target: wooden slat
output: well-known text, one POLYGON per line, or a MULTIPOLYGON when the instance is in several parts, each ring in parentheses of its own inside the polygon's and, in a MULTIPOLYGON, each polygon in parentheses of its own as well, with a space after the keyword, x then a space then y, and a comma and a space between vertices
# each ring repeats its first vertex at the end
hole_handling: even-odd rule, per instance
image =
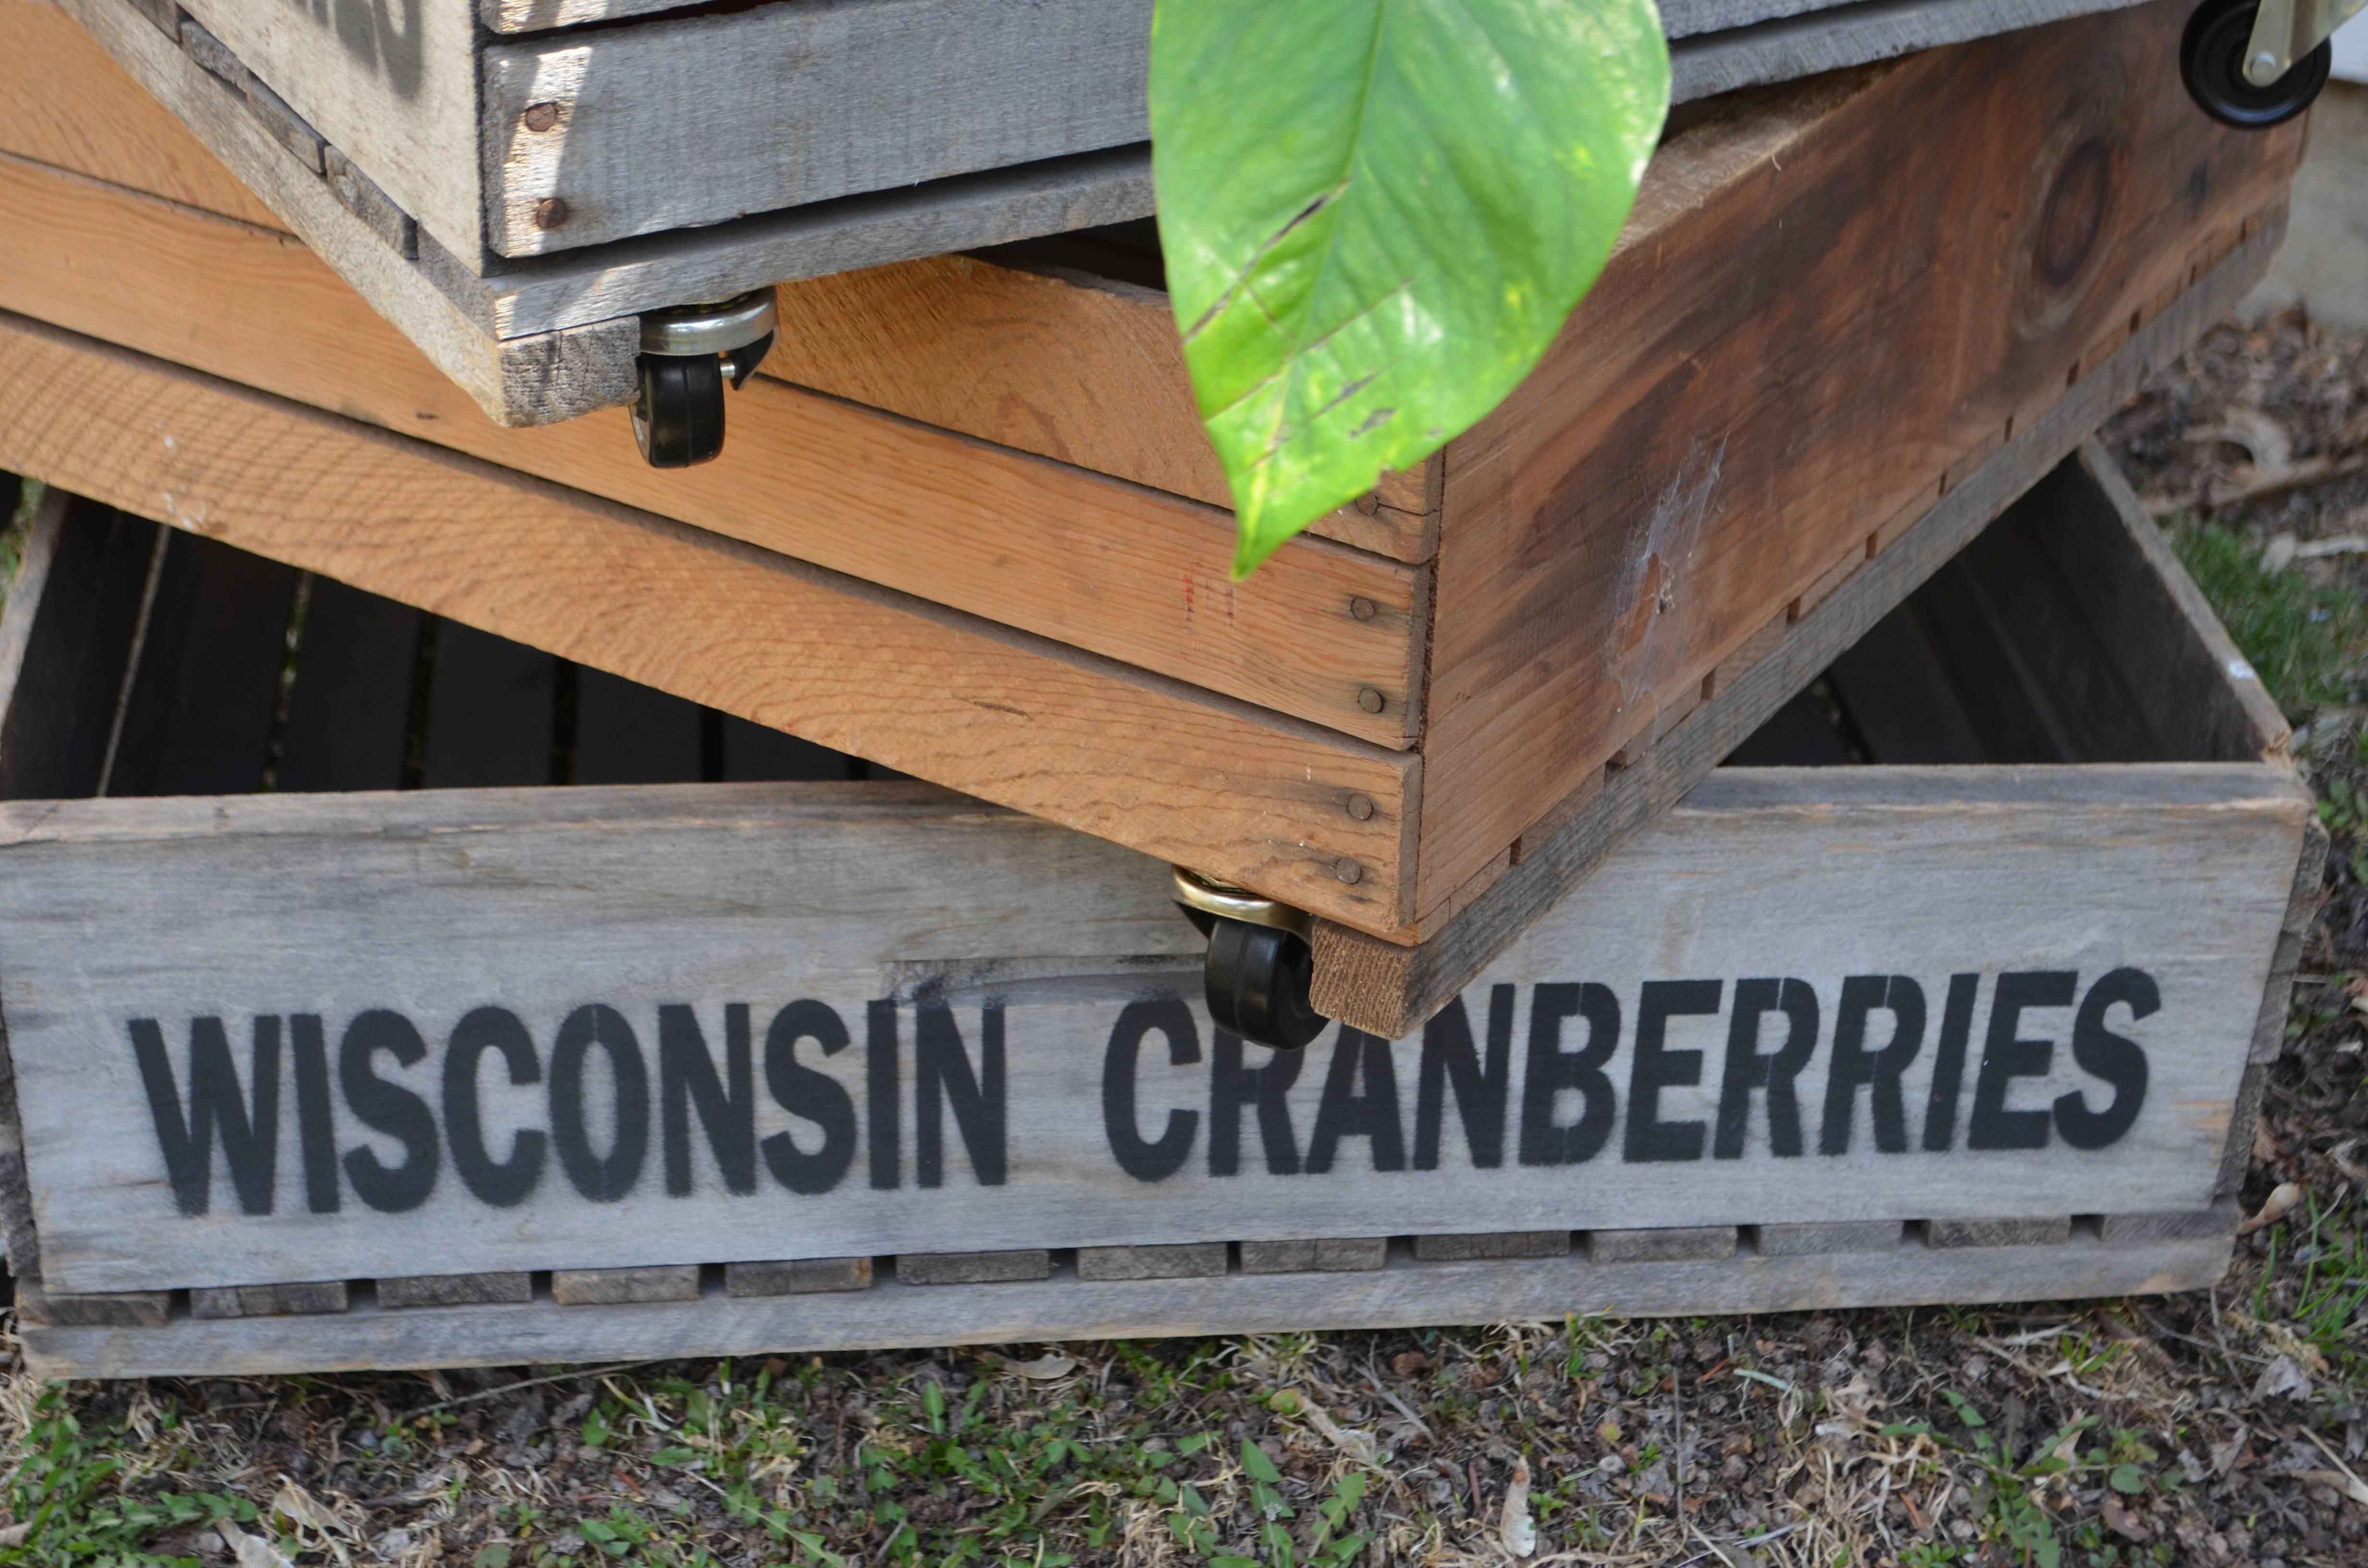
POLYGON ((404 783, 415 668, 422 618, 417 610, 325 578, 313 578, 309 588, 276 786, 292 791, 396 789, 404 783))
POLYGON ((2210 1204, 2310 804, 2286 767, 2258 763, 2021 769, 1727 769, 1479 979, 1448 1025, 1392 1047, 1341 1029, 1299 1056, 1241 1052, 1184 995, 1198 935, 1175 914, 1156 864, 919 786, 684 786, 0 804, 0 973, 45 1287, 63 1291, 166 1289, 395 1274, 680 1266, 812 1256, 991 1254, 969 1274, 1046 1267, 1045 1249, 1416 1234, 1418 1256, 1501 1257, 1568 1248, 1570 1232, 1872 1220, 2022 1218, 2168 1208, 2210 1204), (222 1133, 204 1194, 172 1179, 173 1119, 224 1061, 253 1093, 279 1042, 277 1164, 222 1133), (1815 1001, 1818 1026, 1786 1106, 1735 1075, 1736 1033, 1769 1054, 1776 986, 1751 1001, 1751 976, 1788 976, 1815 1001), (488 1191, 449 1085, 474 1083, 490 1160, 512 1158, 511 1131, 545 1131, 524 1190, 488 1191), (305 1052, 332 1062, 333 1149, 368 1140, 378 1154, 321 1166, 306 1153, 305 1052), (1886 1041, 1895 1027, 1921 1042, 1884 1087, 1832 1089, 1845 1039, 1886 1041), (531 1055, 448 1072, 467 1018, 500 1006, 531 1055), (596 1050, 582 1136, 570 1144, 569 1036, 596 1050), (441 1178, 413 1189, 362 1179, 442 1150, 441 1178), (1983 976, 1953 1054, 1943 1004, 1960 972, 1983 976), (2128 1116, 2078 1143, 2064 1096, 2128 1116), (749 1095, 744 1164, 730 1164, 730 1093, 749 1095), (2143 1056, 2145 1090, 2093 1031, 2101 1026, 2143 1056), (680 1071, 686 1047, 716 1068, 712 1092, 680 1071), (165 1092, 140 1051, 160 1051, 178 1087, 165 1092), (756 1222, 794 1197, 794 1230, 756 1222), (201 1060, 197 1017, 224 1031, 201 1060))
POLYGON ((1445 1322, 1560 1320, 1570 1313, 1640 1316, 1769 1312, 2009 1299, 2048 1301, 2200 1289, 2217 1281, 2228 1264, 2225 1236, 1985 1248, 1896 1247, 1668 1263, 1597 1264, 1582 1256, 1488 1263, 1412 1264, 1357 1273, 1259 1275, 1095 1284, 1066 1278, 970 1288, 918 1287, 884 1280, 860 1293, 591 1308, 544 1306, 353 1312, 248 1323, 181 1323, 160 1328, 74 1328, 28 1324, 22 1331, 29 1369, 39 1377, 222 1376, 290 1371, 567 1362, 879 1347, 1429 1325, 1445 1322))
POLYGON ((0 462, 519 641, 1207 871, 1326 915, 1385 930, 1397 923, 1402 840, 1417 761, 722 540, 12 317, 0 324, 0 462), (1349 812, 1354 795, 1375 802, 1369 819, 1349 812))
POLYGON ((1672 96, 1679 102, 1822 73, 2132 5, 2138 0, 1865 0, 1850 4, 1786 6, 1802 14, 1696 37, 1672 51, 1672 96))
MULTIPOLYGON (((2254 285, 2283 232, 2280 213, 2044 413, 2019 426, 2017 435, 1789 631, 1778 646, 1702 705, 1634 767, 1610 772, 1596 795, 1554 833, 1536 845, 1452 922, 1414 948, 1318 922, 1314 932, 1315 1005, 1328 1015, 1388 1039, 1417 1028, 1632 836, 1645 830, 1788 700, 2010 504, 2254 285)), ((2121 526, 2100 517, 2094 526, 2121 526)))
POLYGON ((286 237, 177 209, 0 156, 0 201, 25 218, 0 230, 0 306, 626 502, 1393 746, 1408 743, 1420 647, 1420 570, 1315 539, 1293 541, 1244 585, 1229 582, 1233 519, 1219 509, 898 420, 760 378, 731 398, 728 446, 720 460, 688 471, 651 471, 637 455, 621 409, 541 430, 499 430, 304 247, 286 237), (1379 713, 1359 704, 1366 688, 1383 694, 1379 713))
MULTIPOLYGON (((1149 0, 837 0, 773 6, 552 38, 492 41, 478 62, 483 103, 467 115, 472 131, 482 114, 488 247, 507 256, 532 256, 1147 140, 1144 86, 1150 24, 1149 0), (538 132, 521 122, 536 103, 557 105, 557 124, 538 132), (552 224, 538 205, 553 198, 565 203, 565 220, 552 224)), ((339 78, 353 72, 324 30, 309 56, 289 63, 307 74, 339 78)))
POLYGON ((8 702, 0 724, 0 795, 9 799, 81 797, 97 793, 115 724, 131 649, 159 537, 155 524, 52 491, 28 535, 17 578, 0 614, 0 691, 8 702), (38 692, 40 700, 17 700, 38 692))
POLYGON ((1896 516, 1930 507, 1952 465, 2027 428, 2090 367, 2086 344, 2113 347, 2282 198, 2302 145, 2294 126, 2262 135, 2228 131, 2198 115, 2177 83, 2183 7, 2157 4, 1991 40, 1755 98, 1675 138, 1656 161, 1619 251, 1544 362, 1506 403, 1451 449, 1436 592, 1417 910, 1448 897, 1670 702, 1896 516))
POLYGON ((553 736, 560 662, 548 653, 455 622, 436 627, 433 675, 427 710, 423 785, 430 789, 499 787, 553 783, 553 736))
POLYGON ((110 795, 234 794, 259 789, 268 762, 297 573, 286 565, 198 536, 173 534, 161 556, 104 786, 110 795))
POLYGON ((42 163, 268 228, 282 227, 278 217, 111 59, 66 13, 46 0, 0 0, 0 58, 10 62, 9 91, 0 95, 0 148, 42 163))

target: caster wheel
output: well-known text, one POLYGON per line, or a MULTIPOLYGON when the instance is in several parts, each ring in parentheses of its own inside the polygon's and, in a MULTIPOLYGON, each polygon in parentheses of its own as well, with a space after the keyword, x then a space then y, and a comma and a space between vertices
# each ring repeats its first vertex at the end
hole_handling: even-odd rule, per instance
POLYGON ((640 356, 640 392, 632 410, 633 435, 646 461, 655 468, 683 468, 714 459, 723 449, 724 431, 724 379, 715 356, 689 357, 640 356))
POLYGON ((1313 1042, 1329 1024, 1311 1005, 1312 958, 1307 945, 1293 933, 1219 917, 1213 921, 1205 973, 1207 1003, 1215 1024, 1248 1040, 1278 1049, 1299 1050, 1313 1042))
POLYGON ((2332 60, 2332 41, 2323 41, 2271 85, 2256 85, 2244 73, 2258 11, 2257 0, 2207 0, 2191 17, 2181 42, 2182 80, 2194 101, 2211 118, 2237 129, 2263 130, 2285 122, 2307 109, 2328 80, 2332 60))

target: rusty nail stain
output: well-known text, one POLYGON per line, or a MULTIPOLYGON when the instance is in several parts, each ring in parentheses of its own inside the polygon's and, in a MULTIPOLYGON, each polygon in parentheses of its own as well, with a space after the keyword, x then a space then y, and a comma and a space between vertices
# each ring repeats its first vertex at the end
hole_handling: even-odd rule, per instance
POLYGON ((1360 597, 1350 598, 1349 607, 1351 617, 1361 623, 1374 619, 1378 613, 1378 608, 1372 600, 1360 597))
POLYGON ((1360 822, 1372 819, 1375 815, 1376 807, 1370 798, 1360 793, 1352 793, 1348 798, 1345 807, 1351 817, 1360 822))
POLYGON ((522 116, 522 122, 528 131, 540 133, 550 131, 558 123, 561 110, 556 103, 545 101, 533 104, 527 108, 522 116))
POLYGON ((569 218, 569 209, 564 200, 557 197, 549 197, 538 201, 533 210, 533 221, 537 228, 546 231, 553 230, 564 224, 569 218))
POLYGON ((1365 712, 1377 714, 1383 711, 1386 699, 1379 690, 1370 687, 1362 687, 1358 694, 1358 704, 1365 712))
POLYGON ((1352 885, 1360 881, 1364 873, 1362 866, 1354 859, 1343 857, 1337 861, 1334 869, 1340 881, 1352 885))

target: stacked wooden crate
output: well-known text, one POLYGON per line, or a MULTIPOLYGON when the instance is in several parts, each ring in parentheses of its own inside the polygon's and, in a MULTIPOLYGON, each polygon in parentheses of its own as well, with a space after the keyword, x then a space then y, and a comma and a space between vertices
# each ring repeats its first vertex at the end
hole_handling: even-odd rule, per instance
MULTIPOLYGON (((723 459, 681 472, 643 468, 615 411, 522 429, 480 411, 596 362, 421 327, 453 303, 427 233, 372 239, 426 293, 358 293, 312 247, 368 201, 329 188, 336 143, 269 136, 274 85, 227 15, 0 0, 0 39, 23 68, 0 123, 0 466, 179 531, 112 534, 113 564, 15 597, 0 647, 88 675, 70 714, 20 675, 0 736, 12 828, 0 853, 0 989, 15 1075, 11 1257, 40 1287, 37 1353, 76 1369, 423 1362, 963 1337, 1797 1304, 2192 1285, 2220 1267, 2256 1051, 2292 968, 2293 872, 2310 825, 2274 711, 2083 437, 2252 284, 2278 240, 2301 131, 2230 132, 2194 112, 2177 82, 2181 6, 2135 6, 1711 101, 1680 117, 1605 277, 1538 372, 1486 422, 1231 584, 1225 489, 1195 419, 1152 245, 1123 226, 784 284, 781 345, 737 401, 723 459), (373 625, 377 784, 403 690, 401 784, 616 778, 600 748, 673 757, 658 791, 238 797, 254 784, 157 783, 174 730, 275 737, 279 785, 301 784, 324 638, 373 625), (1316 1002, 1346 1026, 1303 1061, 1203 1029, 1190 997, 1199 939, 1167 901, 1172 862, 1310 913, 1316 1002), (1729 774, 1687 793, 1792 701, 1873 631, 1936 725, 1907 743, 1896 682, 1856 681, 1854 743, 1873 760, 2113 762, 2144 767, 1729 774), (222 684, 248 728, 200 724, 140 683, 165 649, 299 653, 289 687, 222 684), (1932 646, 1944 610, 1899 608, 1979 537, 1932 598, 2065 667, 1981 717, 1956 695, 2033 665, 1932 646), (655 1042, 674 1109, 586 1143, 582 1062, 597 1050, 619 1082, 655 1042), (419 655, 419 613, 508 696, 457 732, 419 655), (195 559, 263 590, 196 598, 214 632, 155 619, 195 559), (848 763, 930 782, 746 789, 728 780, 848 763), (286 1056, 286 1109, 264 1134, 263 1062, 286 1056), (495 1202, 532 1146, 564 1166, 495 1202), (620 744, 601 703, 666 716, 620 744), (95 774, 40 770, 99 733, 95 774), (476 1118, 481 1093, 511 1119, 507 1156, 476 1118), (188 128, 245 158, 233 180, 188 128)), ((589 276, 530 256, 490 272, 507 299, 573 299, 589 276)))

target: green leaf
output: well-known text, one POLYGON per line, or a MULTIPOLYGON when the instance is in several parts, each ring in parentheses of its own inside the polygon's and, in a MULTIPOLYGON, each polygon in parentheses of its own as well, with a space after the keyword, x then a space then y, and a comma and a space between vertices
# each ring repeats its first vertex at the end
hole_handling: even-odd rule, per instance
POLYGON ((1242 1446, 1241 1456, 1243 1467, 1254 1481, 1272 1484, 1279 1483, 1281 1478, 1279 1471, 1270 1459, 1252 1443, 1245 1439, 1242 1446))
POLYGON ((1416 464, 1492 410, 1531 369, 1609 257, 1668 111, 1669 59, 1650 0, 1160 0, 1152 28, 1149 94, 1155 185, 1169 288, 1201 415, 1235 493, 1239 534, 1234 573, 1243 575, 1308 522, 1367 492, 1383 471, 1416 464))
POLYGON ((2108 1476, 2108 1483, 2114 1491, 2127 1494, 2135 1494, 2145 1491, 2145 1481, 2138 1465, 2125 1463, 2112 1470, 2108 1476))

